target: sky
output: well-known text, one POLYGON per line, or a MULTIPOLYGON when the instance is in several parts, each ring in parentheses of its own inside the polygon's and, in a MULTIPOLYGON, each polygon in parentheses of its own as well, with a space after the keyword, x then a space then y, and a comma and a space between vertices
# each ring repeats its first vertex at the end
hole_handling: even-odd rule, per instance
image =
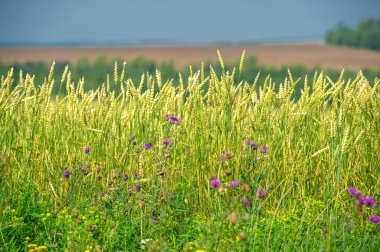
POLYGON ((196 44, 219 43, 247 43, 298 42, 321 41, 328 29, 335 27, 339 21, 353 27, 361 19, 371 17, 380 19, 380 0, 186 0, 30 0, 0 0, 0 45, 109 44, 196 44))

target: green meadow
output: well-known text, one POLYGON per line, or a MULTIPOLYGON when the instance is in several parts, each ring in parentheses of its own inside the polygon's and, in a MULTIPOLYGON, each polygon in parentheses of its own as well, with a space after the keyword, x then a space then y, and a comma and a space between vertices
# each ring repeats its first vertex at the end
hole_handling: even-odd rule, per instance
POLYGON ((175 78, 163 78, 160 71, 142 74, 138 80, 131 79, 126 72, 129 66, 117 64, 101 86, 90 90, 85 78, 74 78, 68 67, 57 77, 54 63, 45 75, 37 77, 11 68, 0 78, 0 251, 298 251, 377 251, 380 247, 380 212, 375 202, 380 199, 380 79, 368 79, 363 71, 348 77, 343 71, 334 79, 322 72, 293 77, 291 68, 280 82, 259 72, 249 73, 256 77, 250 81, 244 78, 244 55, 235 68, 226 66, 219 54, 219 65, 189 68, 187 76, 180 74, 175 78))

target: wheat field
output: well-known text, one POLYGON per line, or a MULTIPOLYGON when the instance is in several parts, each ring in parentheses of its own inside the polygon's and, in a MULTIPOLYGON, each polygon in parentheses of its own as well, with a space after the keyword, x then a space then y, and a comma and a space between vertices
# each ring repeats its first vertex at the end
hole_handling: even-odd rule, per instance
POLYGON ((43 83, 35 83, 32 75, 14 72, 10 68, 8 75, 1 77, 0 98, 0 251, 132 251, 137 250, 162 251, 376 251, 380 246, 380 213, 376 205, 380 192, 380 80, 370 83, 360 72, 355 79, 346 80, 343 75, 335 82, 320 72, 309 78, 293 79, 291 71, 277 90, 269 75, 263 83, 248 83, 243 80, 235 81, 244 67, 244 53, 238 67, 231 72, 225 70, 222 58, 218 52, 222 75, 217 76, 211 67, 210 76, 205 76, 203 68, 199 71, 190 71, 190 77, 175 83, 170 80, 164 82, 159 71, 153 76, 145 73, 139 83, 133 83, 124 73, 125 65, 115 65, 115 71, 99 89, 85 92, 85 79, 72 80, 69 68, 61 77, 54 76, 54 63, 43 83), (59 85, 66 95, 56 96, 51 93, 54 85, 59 85), (293 94, 298 87, 302 95, 296 99, 293 94), (20 82, 13 84, 13 78, 18 73, 20 82))

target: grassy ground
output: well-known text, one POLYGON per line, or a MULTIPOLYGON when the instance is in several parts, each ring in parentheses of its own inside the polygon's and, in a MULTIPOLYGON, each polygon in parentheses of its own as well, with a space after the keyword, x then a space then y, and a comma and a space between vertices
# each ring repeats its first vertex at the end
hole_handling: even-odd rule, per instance
POLYGON ((0 92, 0 251, 48 250, 53 251, 130 251, 141 249, 152 251, 180 250, 185 251, 205 250, 264 251, 332 251, 376 251, 380 246, 380 227, 371 216, 380 214, 378 208, 367 201, 360 204, 357 198, 349 194, 348 188, 354 187, 360 190, 364 196, 379 200, 380 140, 380 90, 379 81, 370 84, 361 74, 347 82, 340 78, 335 84, 322 74, 317 75, 311 80, 294 80, 290 74, 278 92, 274 91, 271 79, 267 78, 263 88, 257 93, 254 83, 234 83, 234 75, 238 75, 243 65, 234 73, 225 72, 218 77, 212 69, 209 77, 202 72, 191 73, 189 79, 174 83, 162 83, 160 73, 155 76, 145 76, 137 87, 115 69, 114 78, 96 91, 84 92, 84 81, 74 84, 68 71, 63 75, 61 83, 53 83, 53 68, 42 86, 35 85, 32 76, 20 74, 20 83, 12 84, 13 72, 2 78, 0 92), (54 84, 67 89, 67 97, 57 98, 50 94, 54 84), (293 100, 291 94, 300 85, 303 91, 299 100, 293 100), (115 85, 122 91, 117 98, 111 90, 111 85, 115 85), (202 88, 209 85, 207 92, 202 88))

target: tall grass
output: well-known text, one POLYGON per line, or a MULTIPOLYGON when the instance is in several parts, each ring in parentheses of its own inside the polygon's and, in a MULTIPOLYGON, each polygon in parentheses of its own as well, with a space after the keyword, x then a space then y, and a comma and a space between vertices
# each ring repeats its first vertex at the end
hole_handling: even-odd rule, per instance
MULTIPOLYGON (((13 83, 14 74, 13 70, 1 78, 0 97, 0 205, 1 211, 0 242, 3 251, 25 250, 33 244, 47 246, 49 250, 88 251, 128 251, 143 248, 151 250, 259 250, 374 250, 380 247, 379 226, 368 221, 368 216, 379 213, 378 208, 368 208, 358 211, 356 202, 347 192, 348 187, 357 187, 365 194, 379 200, 380 128, 380 92, 379 79, 371 85, 360 72, 355 79, 345 81, 342 77, 335 83, 322 73, 316 74, 313 79, 293 79, 290 71, 277 92, 270 77, 266 78, 263 87, 257 92, 257 77, 255 83, 233 82, 243 69, 243 59, 238 70, 231 72, 224 70, 219 77, 211 67, 209 76, 205 76, 203 68, 195 73, 191 71, 188 79, 179 78, 179 83, 163 82, 158 71, 155 76, 143 75, 139 84, 125 77, 124 68, 116 65, 113 77, 108 76, 107 81, 97 90, 85 92, 85 80, 73 81, 69 70, 64 72, 60 83, 54 83, 54 64, 41 86, 34 83, 34 76, 19 72, 19 83, 13 83), (54 84, 66 90, 67 96, 58 98, 51 94, 54 84), (269 147, 268 152, 246 146, 247 139, 269 147), (182 120, 178 125, 164 119, 166 114, 174 115, 182 120), (222 185, 216 189, 210 185, 211 178, 220 180, 222 185), (302 89, 302 96, 295 101, 293 94, 298 87, 302 89), (239 180, 241 185, 230 189, 228 181, 239 180), (266 197, 257 197, 257 189, 266 189, 266 197), (221 160, 220 155, 232 152, 231 158, 221 160), (173 144, 168 148, 161 142, 168 138, 173 144), (66 168, 72 173, 68 179, 62 175, 66 168), (143 143, 152 143, 152 150, 145 149, 143 143), (243 199, 249 200, 249 206, 243 206, 243 199), (83 152, 86 146, 90 147, 89 153, 83 152)), ((222 68, 224 64, 218 52, 222 68)))

